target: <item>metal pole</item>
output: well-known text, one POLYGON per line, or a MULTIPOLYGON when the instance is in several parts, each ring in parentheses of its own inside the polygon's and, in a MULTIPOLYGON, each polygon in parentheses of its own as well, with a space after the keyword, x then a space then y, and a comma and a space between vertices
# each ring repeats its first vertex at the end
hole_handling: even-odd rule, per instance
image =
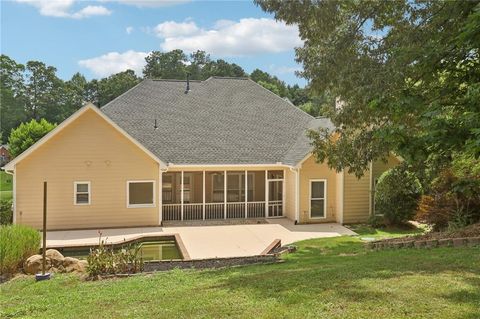
POLYGON ((48 182, 44 181, 43 190, 43 233, 42 254, 42 275, 45 275, 46 261, 46 228, 47 208, 47 183, 48 182))

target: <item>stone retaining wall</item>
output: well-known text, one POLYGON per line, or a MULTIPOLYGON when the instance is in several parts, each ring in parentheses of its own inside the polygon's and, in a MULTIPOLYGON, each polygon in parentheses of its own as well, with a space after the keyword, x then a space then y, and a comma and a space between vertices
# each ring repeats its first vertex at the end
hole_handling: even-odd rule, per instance
POLYGON ((175 268, 186 269, 196 269, 219 268, 256 264, 266 264, 278 262, 279 260, 277 256, 269 254, 270 255, 262 255, 242 257, 213 258, 204 259, 186 260, 161 261, 149 262, 144 262, 144 272, 161 271, 167 271, 175 268))
POLYGON ((417 240, 411 240, 395 242, 380 241, 376 241, 370 242, 366 244, 367 247, 373 249, 403 248, 424 248, 447 247, 452 247, 475 246, 480 246, 480 237, 469 237, 467 238, 447 238, 443 239, 417 240))

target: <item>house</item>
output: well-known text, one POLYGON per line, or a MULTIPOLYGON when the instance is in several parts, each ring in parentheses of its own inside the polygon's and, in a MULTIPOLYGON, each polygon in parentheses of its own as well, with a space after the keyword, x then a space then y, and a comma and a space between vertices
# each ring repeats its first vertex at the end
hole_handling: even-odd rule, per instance
POLYGON ((14 222, 40 228, 42 224, 42 185, 45 180, 48 184, 48 229, 73 229, 159 225, 164 221, 264 218, 286 217, 298 223, 314 223, 327 222, 350 223, 366 221, 372 213, 372 199, 374 180, 385 170, 398 162, 393 156, 387 163, 375 162, 360 180, 346 172, 337 172, 314 160, 306 131, 321 127, 333 130, 333 125, 328 118, 314 118, 283 99, 247 78, 228 78, 212 77, 205 81, 145 80, 100 109, 90 104, 82 108, 27 150, 6 165, 5 169, 14 176, 14 222))
POLYGON ((9 151, 8 145, 4 144, 5 145, 0 145, 0 165, 2 165, 2 166, 9 162, 11 158, 9 151))

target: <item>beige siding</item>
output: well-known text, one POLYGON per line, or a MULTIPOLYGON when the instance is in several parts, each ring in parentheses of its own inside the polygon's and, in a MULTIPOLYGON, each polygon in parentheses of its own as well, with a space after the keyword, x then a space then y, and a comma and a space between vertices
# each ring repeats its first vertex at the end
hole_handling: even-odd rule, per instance
POLYGON ((317 164, 313 156, 310 156, 302 165, 300 172, 300 223, 307 223, 330 222, 336 222, 336 209, 337 203, 336 199, 337 189, 337 185, 336 172, 328 168, 327 164, 317 164), (323 179, 327 180, 327 191, 326 218, 322 219, 310 219, 310 179, 323 179))
POLYGON ((381 174, 387 170, 396 166, 400 163, 400 160, 396 157, 392 155, 387 159, 386 163, 385 161, 379 160, 373 163, 372 168, 372 174, 373 180, 378 179, 381 175, 381 174))
POLYGON ((371 206, 373 211, 373 183, 384 171, 395 166, 400 162, 395 156, 391 155, 386 163, 382 161, 377 161, 372 164, 372 176, 370 176, 370 170, 368 170, 362 178, 358 179, 352 174, 345 173, 344 178, 344 206, 343 223, 353 223, 366 222, 370 216, 371 206))
POLYGON ((286 191, 285 198, 285 210, 284 215, 288 218, 292 220, 295 220, 296 207, 296 200, 295 202, 296 194, 296 174, 292 171, 288 169, 288 170, 284 171, 286 172, 285 177, 285 193, 286 191))
POLYGON ((353 174, 344 173, 344 196, 343 223, 355 223, 367 221, 369 217, 370 207, 370 173, 368 170, 360 180, 353 174))
POLYGON ((17 196, 16 219, 17 223, 26 224, 40 229, 42 222, 42 181, 48 181, 48 229, 94 228, 125 226, 155 225, 159 223, 158 192, 159 167, 157 163, 92 110, 89 110, 36 150, 29 156, 16 165, 17 196), (127 208, 127 187, 125 183, 129 180, 155 180, 156 207, 140 208, 127 208), (74 204, 74 181, 91 181, 91 204, 79 206, 74 204))

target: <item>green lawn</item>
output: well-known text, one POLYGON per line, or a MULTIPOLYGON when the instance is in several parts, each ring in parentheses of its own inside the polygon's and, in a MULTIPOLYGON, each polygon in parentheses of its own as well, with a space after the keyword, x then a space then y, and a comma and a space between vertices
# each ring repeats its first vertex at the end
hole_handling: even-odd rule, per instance
MULTIPOLYGON (((297 253, 286 256, 284 263, 272 265, 259 265, 219 270, 197 271, 174 271, 136 276, 131 278, 86 282, 73 275, 55 275, 51 281, 35 283, 32 277, 15 279, 0 286, 0 317, 11 318, 23 317, 36 318, 179 318, 254 318, 418 318, 480 318, 480 248, 441 248, 429 250, 406 249, 402 250, 366 251, 358 238, 343 237, 330 239, 317 239, 300 242, 297 253)), ((365 230, 362 235, 379 236, 365 230)))
POLYGON ((12 176, 8 174, 7 174, 3 171, 0 171, 0 200, 4 199, 8 199, 12 198, 12 187, 13 189, 12 176))

